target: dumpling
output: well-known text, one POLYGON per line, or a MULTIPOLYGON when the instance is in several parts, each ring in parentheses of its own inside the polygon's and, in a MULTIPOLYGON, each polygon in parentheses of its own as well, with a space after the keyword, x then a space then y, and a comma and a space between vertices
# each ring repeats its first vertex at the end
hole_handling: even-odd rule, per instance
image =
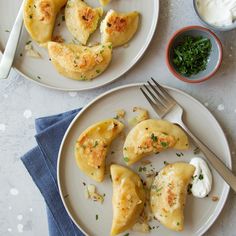
POLYGON ((66 4, 67 0, 26 0, 24 3, 24 10, 23 12, 24 24, 28 32, 32 39, 41 44, 45 43, 51 40, 52 35, 54 27, 56 17, 61 8, 66 4))
POLYGON ((125 142, 123 150, 124 159, 127 165, 130 165, 136 162, 145 156, 149 155, 153 153, 157 153, 166 150, 170 148, 174 148, 180 150, 184 150, 189 148, 189 143, 188 138, 184 131, 178 126, 173 124, 168 121, 164 120, 158 120, 150 119, 141 122, 132 129, 127 136, 125 142))
POLYGON ((59 73, 69 78, 77 80, 90 80, 100 75, 108 66, 112 58, 112 48, 110 43, 102 44, 96 46, 90 47, 83 46, 74 44, 67 44, 52 42, 48 42, 48 49, 49 55, 53 64, 59 73))
POLYGON ((194 173, 195 167, 192 165, 186 163, 182 163, 178 163, 170 164, 163 168, 155 178, 153 183, 151 187, 150 197, 150 201, 151 209, 157 220, 166 227, 172 230, 177 231, 182 231, 184 227, 184 209, 186 200, 187 190, 188 185, 194 173))
POLYGON ((111 175, 113 183, 113 195, 112 199, 113 209, 113 220, 112 224, 111 235, 116 235, 121 233, 132 227, 136 222, 138 218, 143 210, 146 197, 143 185, 141 180, 139 176, 131 170, 119 165, 112 164, 110 169, 111 171, 111 175))
POLYGON ((101 5, 103 6, 107 6, 105 5, 109 4, 110 0, 99 0, 101 5))
POLYGON ((115 119, 110 119, 99 122, 93 125, 88 128, 81 134, 76 142, 75 149, 75 154, 76 162, 79 168, 87 175, 93 179, 98 182, 102 182, 104 180, 105 172, 105 165, 107 153, 109 147, 112 142, 118 135, 123 130, 124 126, 123 124, 115 119))
POLYGON ((135 11, 134 12, 126 13, 120 13, 113 11, 115 10, 110 10, 107 14, 105 18, 102 22, 100 28, 101 34, 102 32, 102 37, 101 39, 103 43, 110 42, 112 43, 113 47, 117 47, 127 43, 134 35, 136 32, 138 27, 139 21, 139 13, 135 11))
POLYGON ((103 9, 101 8, 92 8, 85 3, 84 1, 80 0, 69 0, 66 6, 65 13, 65 19, 67 27, 71 34, 84 45, 86 44, 89 37, 97 28, 99 20, 103 14, 103 9))

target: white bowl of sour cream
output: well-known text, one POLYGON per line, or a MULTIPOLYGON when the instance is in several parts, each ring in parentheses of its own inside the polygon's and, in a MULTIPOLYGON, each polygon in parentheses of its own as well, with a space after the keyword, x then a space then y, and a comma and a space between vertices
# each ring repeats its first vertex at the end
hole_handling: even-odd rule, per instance
POLYGON ((211 28, 215 30, 221 31, 225 31, 232 30, 236 28, 236 0, 193 0, 194 8, 200 20, 211 28))

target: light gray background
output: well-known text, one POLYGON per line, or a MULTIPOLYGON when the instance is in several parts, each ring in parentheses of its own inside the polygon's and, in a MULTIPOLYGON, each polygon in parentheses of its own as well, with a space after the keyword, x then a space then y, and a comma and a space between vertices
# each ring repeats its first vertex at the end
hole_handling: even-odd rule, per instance
MULTIPOLYGON (((187 25, 196 24, 200 24, 194 13, 191 0, 160 0, 161 12, 157 30, 153 40, 143 59, 130 71, 124 76, 116 82, 108 86, 91 91, 74 93, 63 92, 50 90, 39 86, 19 76, 13 70, 8 80, 0 81, 0 189, 0 235, 16 235, 37 236, 48 235, 45 206, 44 202, 38 190, 33 183, 29 175, 20 161, 20 157, 31 148, 35 145, 34 134, 34 119, 38 117, 45 116, 61 112, 80 107, 86 104, 98 95, 111 88, 125 84, 144 81, 148 79, 152 76, 157 79, 162 83, 184 90, 202 102, 210 109, 222 126, 226 134, 230 144, 232 154, 234 170, 235 170, 235 151, 236 134, 234 131, 236 127, 236 98, 235 94, 236 88, 236 31, 227 32, 218 34, 221 39, 224 46, 224 53, 223 64, 220 70, 212 80, 196 85, 187 84, 176 79, 169 72, 165 64, 165 48, 168 40, 175 30, 187 25)), ((211 236, 235 236, 236 232, 235 228, 236 224, 236 197, 235 193, 231 192, 226 205, 221 215, 210 230, 205 234, 211 236)))

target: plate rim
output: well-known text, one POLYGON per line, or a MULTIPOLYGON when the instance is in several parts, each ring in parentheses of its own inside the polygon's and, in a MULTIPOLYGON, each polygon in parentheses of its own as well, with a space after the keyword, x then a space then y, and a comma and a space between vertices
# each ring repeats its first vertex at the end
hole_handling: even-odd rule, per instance
MULTIPOLYGON (((63 197, 61 183, 60 178, 61 180, 60 173, 60 165, 62 157, 62 152, 67 136, 74 124, 77 120, 88 108, 101 99, 106 96, 113 93, 114 92, 131 87, 138 87, 148 83, 144 82, 140 82, 138 83, 133 83, 120 86, 117 87, 109 90, 103 93, 95 98, 85 106, 81 109, 81 110, 74 118, 67 129, 63 137, 58 154, 57 165, 57 178, 58 186, 60 197, 66 210, 68 215, 75 225, 87 236, 89 236, 89 235, 74 219, 68 208, 64 198, 63 197)), ((215 123, 222 135, 227 144, 225 148, 226 148, 229 158, 228 168, 232 171, 232 158, 228 141, 224 131, 218 121, 209 109, 208 109, 199 101, 184 91, 180 89, 165 85, 161 84, 162 86, 166 88, 174 91, 188 97, 190 99, 197 103, 199 106, 205 109, 213 120, 215 120, 215 123)), ((224 183, 224 188, 222 192, 221 204, 218 208, 218 210, 216 214, 211 217, 207 227, 198 229, 200 230, 199 235, 203 235, 205 233, 210 229, 222 212, 228 198, 230 190, 230 186, 225 182, 224 183)))
MULTIPOLYGON (((102 87, 106 85, 110 84, 119 79, 123 76, 135 66, 142 58, 150 45, 151 42, 156 32, 160 13, 160 0, 153 0, 154 4, 154 18, 151 25, 147 40, 142 48, 139 52, 134 58, 134 60, 127 69, 120 73, 115 77, 108 81, 106 81, 98 85, 93 85, 86 88, 76 88, 78 89, 72 88, 64 88, 46 84, 36 80, 27 75, 22 72, 16 67, 15 66, 13 61, 13 64, 12 69, 19 74, 19 75, 32 82, 43 87, 59 91, 66 91, 70 92, 75 91, 86 91, 102 87)), ((0 49, 0 53, 2 56, 2 52, 0 49)), ((21 34, 23 29, 22 27, 21 34)))

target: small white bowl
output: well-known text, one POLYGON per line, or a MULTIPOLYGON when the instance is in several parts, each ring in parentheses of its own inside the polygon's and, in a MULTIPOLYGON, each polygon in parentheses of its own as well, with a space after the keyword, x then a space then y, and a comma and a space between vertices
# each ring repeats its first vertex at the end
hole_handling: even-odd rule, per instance
POLYGON ((197 4, 197 0, 193 0, 193 5, 196 15, 197 15, 201 22, 211 29, 215 31, 230 31, 236 29, 236 21, 230 25, 228 26, 216 26, 209 23, 203 19, 198 10, 197 4))

